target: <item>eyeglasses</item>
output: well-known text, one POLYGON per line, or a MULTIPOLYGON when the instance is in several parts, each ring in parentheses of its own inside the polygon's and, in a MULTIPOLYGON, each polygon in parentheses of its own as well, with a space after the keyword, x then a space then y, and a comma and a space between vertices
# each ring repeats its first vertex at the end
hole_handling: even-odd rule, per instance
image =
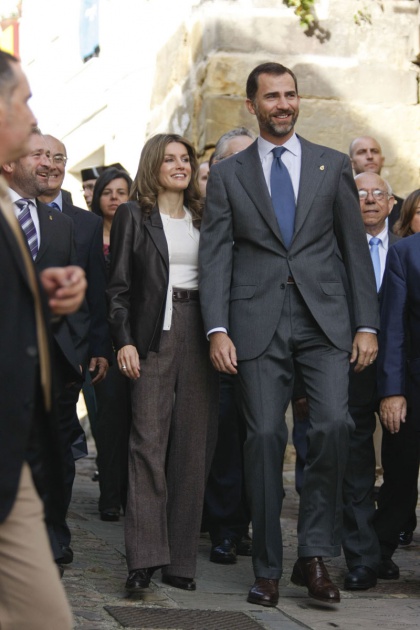
POLYGON ((51 157, 52 162, 59 165, 62 164, 65 166, 67 162, 68 159, 65 155, 61 154, 56 154, 52 156, 51 157))
POLYGON ((369 194, 373 194, 372 195, 376 201, 377 200, 380 201, 385 199, 385 197, 389 197, 390 196, 388 192, 378 189, 376 189, 372 191, 368 191, 363 189, 359 189, 358 192, 360 201, 361 200, 366 200, 369 194))
POLYGON ((83 184, 82 187, 82 191, 93 191, 95 186, 94 184, 83 184))

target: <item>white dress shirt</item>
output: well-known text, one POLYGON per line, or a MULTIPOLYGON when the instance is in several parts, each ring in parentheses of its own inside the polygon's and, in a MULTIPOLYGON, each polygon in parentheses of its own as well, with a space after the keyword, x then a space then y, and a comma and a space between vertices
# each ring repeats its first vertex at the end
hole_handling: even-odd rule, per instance
MULTIPOLYGON (((291 138, 281 146, 287 149, 283 154, 281 159, 287 168, 291 179, 296 203, 297 200, 300 180, 301 164, 301 144, 295 133, 291 138)), ((270 195, 271 197, 271 186, 270 182, 271 176, 271 170, 273 159, 273 155, 272 150, 278 146, 266 140, 259 136, 257 140, 258 146, 258 152, 260 157, 264 175, 270 195)))

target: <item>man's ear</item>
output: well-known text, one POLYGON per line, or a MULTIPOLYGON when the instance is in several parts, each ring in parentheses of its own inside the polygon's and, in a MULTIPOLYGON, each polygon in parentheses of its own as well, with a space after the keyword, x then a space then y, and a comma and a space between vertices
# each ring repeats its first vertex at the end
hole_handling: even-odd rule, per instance
POLYGON ((11 174, 13 171, 16 163, 14 162, 9 162, 11 163, 6 163, 2 165, 2 169, 7 173, 11 174))
POLYGON ((250 99, 246 99, 245 104, 250 114, 256 115, 255 109, 253 103, 250 99))

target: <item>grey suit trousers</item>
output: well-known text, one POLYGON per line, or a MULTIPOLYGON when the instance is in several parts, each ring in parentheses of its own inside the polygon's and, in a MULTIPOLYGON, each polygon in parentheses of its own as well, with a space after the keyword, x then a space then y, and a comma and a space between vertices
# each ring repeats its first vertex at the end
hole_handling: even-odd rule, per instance
POLYGON ((172 324, 170 331, 163 331, 159 352, 149 352, 146 359, 141 360, 141 377, 132 384, 132 422, 129 444, 129 474, 125 534, 128 570, 150 567, 163 567, 166 574, 189 578, 194 578, 205 487, 217 437, 218 401, 218 376, 210 362, 198 301, 173 302, 172 324))
POLYGON ((337 349, 325 336, 310 313, 295 285, 287 285, 284 305, 275 334, 265 352, 256 359, 239 362, 239 370, 243 409, 247 425, 247 437, 244 450, 246 486, 251 506, 253 530, 253 563, 255 576, 271 579, 281 578, 283 561, 280 519, 283 497, 282 467, 287 438, 285 413, 291 397, 293 382, 293 359, 299 363, 309 402, 310 424, 308 432, 308 451, 301 494, 298 527, 298 556, 338 556, 341 548, 342 500, 342 482, 346 466, 350 435, 355 426, 347 410, 349 358, 347 352, 337 349))

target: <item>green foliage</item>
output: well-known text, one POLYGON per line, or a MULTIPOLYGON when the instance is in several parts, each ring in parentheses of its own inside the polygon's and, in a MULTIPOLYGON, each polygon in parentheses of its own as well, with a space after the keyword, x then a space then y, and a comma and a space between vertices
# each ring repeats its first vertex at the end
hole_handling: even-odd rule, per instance
POLYGON ((294 14, 299 18, 300 24, 304 29, 308 29, 312 25, 315 20, 315 17, 313 11, 315 0, 283 0, 283 3, 287 6, 294 9, 294 14))
MULTIPOLYGON (((356 25, 361 26, 363 23, 371 25, 373 24, 373 20, 371 12, 365 3, 362 8, 357 10, 353 17, 354 21, 356 25)), ((375 0, 375 4, 380 8, 383 13, 384 11, 384 5, 382 0, 375 0)), ((372 8, 372 5, 369 7, 372 8)))

